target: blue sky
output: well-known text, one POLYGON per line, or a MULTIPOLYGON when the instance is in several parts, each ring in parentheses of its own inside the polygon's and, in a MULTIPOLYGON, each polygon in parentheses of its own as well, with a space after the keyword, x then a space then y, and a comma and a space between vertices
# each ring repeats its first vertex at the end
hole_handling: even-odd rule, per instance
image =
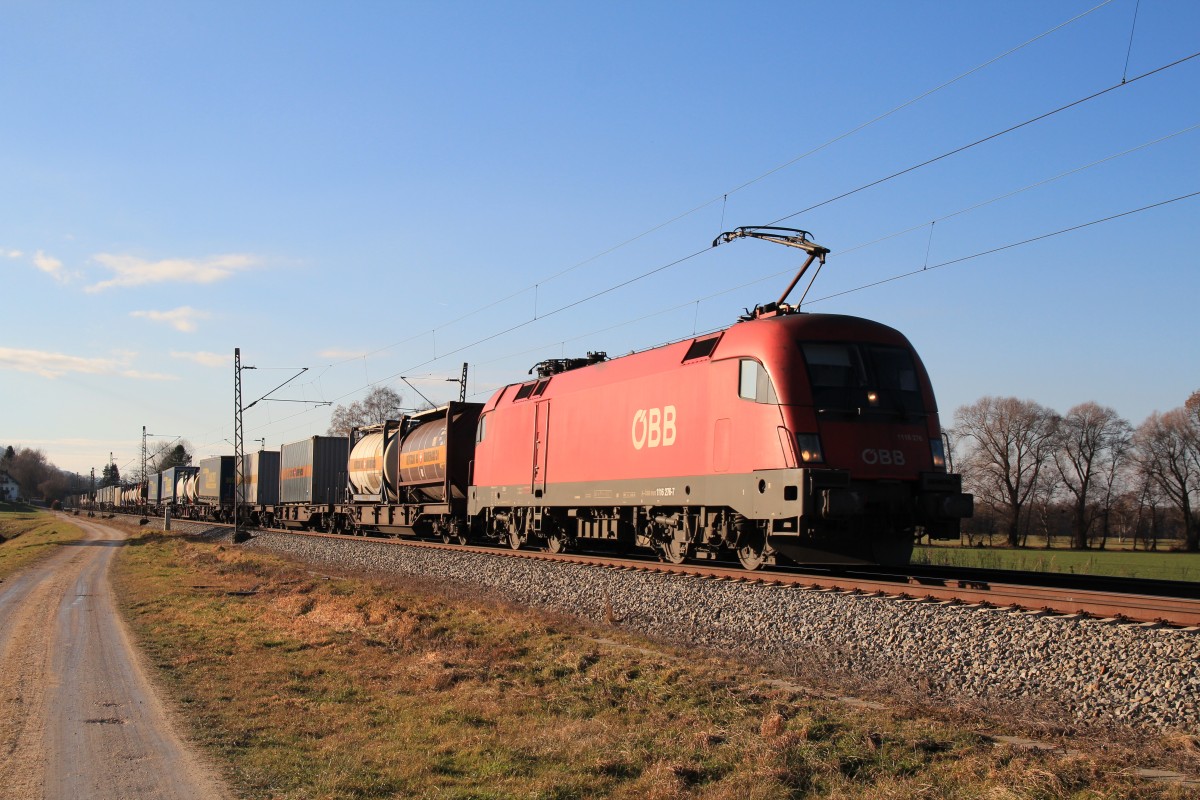
MULTIPOLYGON (((41 447, 59 467, 99 470, 110 452, 130 472, 138 456, 141 429, 190 439, 200 456, 231 451, 233 347, 242 347, 247 401, 309 366, 279 397, 348 404, 380 382, 415 400, 401 374, 437 402, 452 398, 462 361, 471 363, 470 396, 480 401, 542 359, 603 349, 613 356, 729 324, 744 307, 775 299, 801 261, 793 251, 748 240, 701 252, 723 228, 768 223, 1200 51, 1200 5, 1190 0, 1141 0, 1122 1, 715 4, 711 3, 4 3, 0 22, 0 443, 41 447), (795 159, 1083 13, 1083 17, 806 157, 795 159), (562 312, 554 310, 698 252, 694 257, 562 312)), ((809 296, 810 310, 868 316, 905 331, 928 365, 944 418, 987 393, 1033 399, 1062 411, 1084 400, 1113 406, 1135 425, 1199 389, 1200 197, 847 294, 874 282, 1200 190, 1200 57, 943 160, 788 220, 834 252, 809 296)), ((264 402, 246 414, 246 436, 273 447, 326 430, 329 407, 264 402)))

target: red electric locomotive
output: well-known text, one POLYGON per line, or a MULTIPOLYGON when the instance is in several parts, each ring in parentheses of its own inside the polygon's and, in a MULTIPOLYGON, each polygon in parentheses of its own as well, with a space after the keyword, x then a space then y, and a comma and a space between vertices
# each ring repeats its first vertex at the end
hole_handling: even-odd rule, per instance
MULTIPOLYGON (((948 473, 933 390, 921 361, 904 335, 886 326, 856 317, 801 313, 782 303, 805 269, 779 301, 761 308, 723 331, 612 360, 595 353, 584 359, 542 362, 537 379, 503 388, 488 401, 479 422, 468 508, 478 531, 516 547, 536 539, 555 552, 587 540, 609 540, 619 547, 648 546, 670 561, 715 557, 732 548, 747 569, 773 562, 778 552, 797 562, 908 562, 916 534, 957 539, 960 519, 971 515, 972 497, 961 492, 961 476, 948 473)), ((804 247, 811 254, 807 266, 827 252, 798 231, 791 238, 742 228, 726 237, 756 236, 804 247)))

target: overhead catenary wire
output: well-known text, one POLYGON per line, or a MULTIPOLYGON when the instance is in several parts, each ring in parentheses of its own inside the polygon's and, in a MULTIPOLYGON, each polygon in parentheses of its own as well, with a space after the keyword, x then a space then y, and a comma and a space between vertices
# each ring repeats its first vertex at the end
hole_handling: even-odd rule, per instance
MULTIPOLYGON (((685 211, 681 212, 589 257, 542 278, 529 285, 473 309, 439 325, 443 328, 471 318, 482 312, 509 301, 543 284, 574 271, 705 209, 719 201, 723 202, 722 213, 722 229, 725 209, 729 195, 739 192, 853 135, 862 131, 1006 58, 1109 5, 1115 0, 1104 0, 1097 4, 925 91, 783 162, 748 180, 685 211)), ((432 331, 425 331, 359 355, 334 362, 330 366, 344 364, 389 350, 420 338, 432 331)))
POLYGON ((1182 64, 1200 56, 1200 50, 1189 55, 1139 75, 1127 81, 1123 81, 989 135, 855 188, 769 222, 767 226, 772 226, 843 199, 951 157, 1045 119, 1172 68, 1182 64))
MULTIPOLYGON (((869 183, 768 223, 774 225, 815 209, 832 203, 953 156, 1019 129, 1102 96, 1112 91, 1160 73, 1200 56, 1200 50, 1189 55, 1141 74, 1126 82, 1106 88, 967 144, 869 183)), ((544 319, 602 296, 663 271, 707 252, 706 248, 647 271, 534 318, 529 319, 444 354, 451 355, 527 326, 540 319, 544 319)), ((402 374, 402 370, 377 382, 392 380, 402 374)), ((338 397, 335 401, 361 391, 363 387, 338 397)), ((424 366, 437 360, 436 356, 415 366, 424 366)))
MULTIPOLYGON (((1129 80, 1125 80, 1121 83, 1107 88, 1055 109, 1046 113, 1020 123, 956 149, 910 167, 858 188, 851 191, 825 201, 819 204, 778 219, 774 222, 780 222, 817 207, 828 204, 871 187, 913 171, 946 158, 970 148, 974 147, 1040 120, 1106 94, 1122 86, 1131 84, 1191 60, 1200 55, 1200 52, 1197 52, 1139 75, 1134 78, 1129 80)), ((533 320, 527 320, 462 346, 447 353, 436 355, 436 349, 434 358, 424 362, 420 366, 431 363, 449 355, 453 355, 467 349, 494 339, 521 328, 525 327, 535 321, 576 306, 597 298, 635 282, 650 276, 670 267, 694 257, 705 251, 699 251, 683 258, 673 261, 642 274, 628 279, 617 284, 558 308, 546 314, 537 314, 533 320)), ((340 400, 374 384, 393 379, 395 375, 389 376, 378 381, 370 381, 368 376, 367 386, 346 394, 341 395, 333 400, 340 400)), ((471 316, 471 314, 467 314, 462 317, 443 324, 440 327, 444 328, 453 323, 471 316)), ((374 353, 387 349, 396 345, 390 345, 371 352, 374 353)), ((402 341, 410 341, 426 334, 423 333, 402 341)), ((502 299, 489 304, 484 307, 489 307, 503 301, 502 299)), ((551 279, 559 274, 563 274, 573 268, 573 267, 555 274, 551 279)), ((1108 3, 1103 3, 1090 10, 1092 11, 1108 3)), ((510 298, 518 295, 522 292, 517 292, 509 296, 510 298)), ((946 264, 938 264, 932 267, 933 269, 946 264)), ((356 357, 353 359, 347 359, 346 361, 356 360, 361 357, 356 357)), ((429 331, 430 334, 436 335, 435 331, 429 331)), ((723 199, 728 195, 722 195, 719 199, 723 199)), ((922 223, 921 227, 927 224, 933 225, 931 223, 922 223)), ((734 191, 745 187, 738 187, 734 191)), ((848 252, 844 249, 841 253, 848 252)), ((929 268, 928 263, 924 267, 929 268)), ((403 370, 400 372, 405 372, 410 370, 403 370)), ((326 371, 331 367, 326 367, 326 371)), ((605 252, 611 252, 611 249, 605 252)), ((527 289, 520 291, 527 291, 527 289)))
POLYGON ((850 289, 817 298, 809 303, 820 302, 917 275, 929 271, 950 266, 1018 247, 1115 220, 1199 196, 1199 190, 1134 209, 1014 242, 939 263, 928 267, 899 274, 850 289))
MULTIPOLYGON (((855 252, 937 223, 947 221, 1054 182, 1200 129, 1200 122, 1190 126, 1070 169, 942 215, 933 220, 892 232, 861 243, 836 250, 839 257, 855 252)), ((794 272, 794 266, 696 298, 628 320, 568 338, 562 342, 575 341, 640 322, 684 308, 695 306, 697 311, 700 303, 794 272)), ((551 344, 541 344, 536 346, 477 363, 482 366, 547 349, 551 344)), ((932 231, 927 246, 924 266, 928 268, 932 231)), ((698 327, 694 318, 693 329, 698 327)))
MULTIPOLYGON (((931 222, 941 222, 971 212, 1000 201, 1164 142, 1184 134, 1200 129, 1200 122, 1190 126, 1107 156, 1056 174, 1049 177, 940 216, 931 222)), ((790 270, 784 270, 708 294, 653 313, 564 340, 571 341, 632 324, 721 296, 787 274, 790 270)), ((443 355, 402 371, 407 372, 499 337, 532 324, 536 320, 526 320, 511 327, 470 343, 443 355)), ((838 250, 840 256, 872 246, 931 224, 927 222, 900 230, 862 243, 838 250)), ((585 298, 577 300, 550 313, 555 314, 593 298, 613 291, 638 279, 634 278, 585 298)), ((340 400, 395 377, 390 376, 377 382, 368 381, 365 385, 335 398, 331 402, 340 400)), ((488 364, 526 353, 545 349, 545 344, 519 352, 481 363, 488 364)), ((678 261, 657 268, 638 277, 645 277, 707 251, 707 248, 678 261)), ((309 412, 310 410, 286 416, 274 422, 283 422, 309 412)), ((330 368, 326 368, 317 376, 317 380, 330 368)), ((931 268, 926 262, 921 271, 931 268)), ((847 291, 858 291, 868 285, 847 291)), ((931 267, 935 269, 946 264, 940 264, 931 267)), ((824 297, 810 302, 829 299, 824 297)))
MULTIPOLYGON (((1200 196, 1200 190, 1104 217, 1003 245, 987 249, 929 266, 899 274, 815 299, 809 302, 810 305, 903 279, 929 272, 989 255, 1023 246, 1097 225, 1107 223, 1185 200, 1200 196)), ((305 410, 276 421, 281 422, 307 414, 310 410, 305 410)), ((721 329, 715 328, 710 330, 697 332, 694 336, 703 336, 721 329)), ((690 305, 692 300, 673 309, 690 305)), ((348 395, 367 387, 361 387, 348 395)), ((263 429, 259 427, 252 430, 257 431, 263 429)), ((430 363, 426 361, 418 366, 430 363)))

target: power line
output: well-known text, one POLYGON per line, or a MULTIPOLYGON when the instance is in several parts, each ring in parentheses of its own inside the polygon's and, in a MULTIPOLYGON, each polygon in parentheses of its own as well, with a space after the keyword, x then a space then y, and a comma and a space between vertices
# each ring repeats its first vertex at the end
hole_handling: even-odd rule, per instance
MULTIPOLYGON (((608 293, 707 252, 710 248, 705 248, 681 259, 663 265, 626 281, 572 302, 532 319, 527 320, 406 369, 396 374, 365 385, 335 398, 331 402, 340 400, 370 387, 390 380, 400 375, 497 338, 504 335, 608 293)), ((1200 128, 1200 122, 1193 125, 1136 146, 1057 174, 1053 176, 957 210, 937 218, 931 222, 941 222, 979 209, 988 205, 1111 161, 1200 128)), ((630 320, 566 339, 556 344, 583 338, 638 322, 727 294, 787 274, 790 269, 768 275, 697 298, 630 320)), ((840 256, 919 229, 930 223, 923 223, 838 251, 840 256)), ((539 345, 537 347, 489 360, 483 364, 495 363, 528 352, 543 350, 550 345, 539 345)), ((272 421, 272 425, 305 415, 310 409, 272 421)), ((926 268, 935 269, 949 264, 943 263, 926 268)), ((831 295, 810 302, 817 302, 839 295, 831 295)), ((875 285, 870 284, 848 292, 875 285)))
POLYGON ((839 250, 836 253, 841 256, 923 228, 928 225, 945 221, 979 209, 1025 192, 1095 167, 1200 128, 1200 122, 1159 138, 1057 174, 1053 176, 949 213, 930 221, 909 227, 877 238, 870 241, 839 250))
POLYGON ((1106 217, 1004 245, 901 274, 832 294, 810 301, 810 304, 838 297, 930 271, 1021 246, 1115 220, 1191 198, 1200 196, 1200 190, 1106 217))
MULTIPOLYGON (((509 301, 543 284, 576 270, 694 214, 720 201, 725 204, 729 196, 749 187, 903 110, 1021 50, 1110 4, 1113 0, 1104 0, 1098 4, 987 60, 930 89, 923 92, 856 126, 744 182, 689 209, 652 226, 604 250, 507 295, 480 306, 439 326, 445 328, 472 317, 479 313, 509 301)), ((355 357, 333 362, 330 367, 365 358, 415 340, 434 331, 425 331, 355 357)))
MULTIPOLYGON (((775 220, 771 224, 778 223, 852 195, 872 187, 886 182, 964 151, 1017 130, 1066 110, 1104 95, 1114 90, 1133 83, 1179 65, 1199 56, 1200 51, 1137 76, 1132 79, 1123 81, 1100 91, 1079 99, 1040 115, 945 153, 933 158, 914 165, 834 197, 817 204, 775 220)), ((572 302, 541 315, 536 315, 531 319, 519 323, 502 330, 476 340, 468 344, 464 345, 420 363, 377 381, 370 382, 365 386, 334 398, 335 401, 347 397, 373 385, 392 380, 404 373, 437 361, 450 355, 456 354, 527 326, 540 319, 544 319, 612 292, 691 259, 707 251, 707 248, 662 265, 602 290, 572 302)), ((941 89, 1006 56, 1068 24, 1108 4, 1111 0, 1105 2, 1073 18, 1005 53, 1000 55, 961 75, 929 91, 862 125, 842 135, 831 140, 825 144, 786 163, 764 174, 733 189, 730 193, 735 192, 752 184, 768 175, 828 146, 849 135, 906 107, 941 89)), ((541 280, 537 283, 483 306, 479 309, 443 324, 443 328, 468 318, 478 312, 509 300, 531 289, 535 289, 541 284, 573 270, 615 250, 688 215, 727 196, 728 192, 716 197, 702 205, 669 220, 615 246, 591 258, 572 266, 541 280)), ((416 339, 428 334, 435 334, 437 329, 433 329, 370 352, 363 356, 346 359, 331 366, 357 360, 365 357, 416 339)), ((307 412, 301 412, 276 421, 281 422, 307 412)), ((934 269, 956 262, 947 262, 927 268, 934 269)), ((1074 229, 1067 229, 1046 236, 1057 235, 1074 229)), ((838 295, 831 295, 820 300, 828 299, 838 295)), ((1096 224, 1104 220, 1099 220, 1088 224, 1096 224)), ((1008 196, 1025 190, 1023 189, 1012 193, 1008 196)), ((956 213, 965 213, 968 208, 956 213)), ((976 257, 987 253, 982 253, 971 257, 976 257)), ((1001 197, 986 202, 993 202, 1001 197)), ((919 228, 928 223, 923 223, 919 228)), ((1078 169, 1085 169, 1085 166, 1078 169)), ((1136 211, 1127 213, 1136 213, 1136 211)), ((1036 239, 1027 241, 1036 241, 1036 239)), ((1047 181, 1057 178, 1052 178, 1047 181)))
MULTIPOLYGON (((1200 55, 1200 51, 1192 54, 1077 100, 927 160, 768 223, 774 225, 820 207, 827 205, 967 150, 1104 95, 1108 93, 1186 62, 1200 55)), ((522 322, 416 365, 414 368, 436 362, 439 358, 458 353, 529 325, 541 318, 546 318, 624 287, 707 252, 706 248, 638 275, 549 312, 522 322)), ((394 379, 408 370, 402 370, 379 381, 369 382, 367 386, 394 379)), ((337 397, 334 401, 350 396, 366 387, 360 388, 337 397)), ((452 321, 448 325, 466 318, 469 314, 452 321)), ((518 296, 519 292, 508 297, 518 296)))
MULTIPOLYGON (((854 288, 828 295, 812 300, 809 304, 820 302, 841 296, 877 286, 911 276, 960 263, 987 255, 1028 244, 1045 239, 1050 238, 1081 229, 1103 223, 1111 221, 1166 205, 1200 195, 1200 192, 1195 192, 1135 209, 1066 228, 1020 241, 978 252, 970 255, 924 267, 918 270, 914 270, 896 275, 888 278, 859 286, 854 288)), ((502 331, 497 332, 451 351, 407 368, 396 374, 346 393, 334 399, 340 400, 372 386, 392 379, 402 374, 435 362, 450 355, 456 354, 464 350, 478 345, 496 338, 514 330, 516 330, 531 324, 538 320, 530 319, 502 331)), ((586 298, 578 300, 554 310, 543 317, 544 318, 568 309, 597 296, 607 293, 642 277, 645 277, 675 264, 680 263, 696 256, 703 252, 707 252, 707 247, 705 250, 699 251, 683 258, 638 277, 617 286, 604 290, 586 298)), ((724 294, 775 277, 782 273, 777 273, 774 275, 768 276, 744 284, 740 286, 718 292, 698 299, 701 301, 724 294)), ((275 421, 271 424, 277 424, 304 415, 312 409, 307 409, 275 421)), ((672 310, 688 306, 698 301, 695 299, 680 304, 674 308, 655 313, 647 316, 652 316, 672 310)), ((1162 141, 1185 131, 1181 131, 1176 134, 1172 134, 1155 141, 1162 141)), ((971 208, 977 208, 987 203, 979 204, 971 208)), ((1069 174, 1080 170, 1074 170, 1063 174, 1069 174)), ((1112 158, 1108 159, 1104 159, 1097 163, 1101 163, 1112 158)), ((1012 191, 1008 196, 1017 193, 1012 191)), ((607 330, 620 325, 601 330, 607 330)), ((1139 148, 1133 148, 1130 152, 1139 148)), ((1040 183, 1048 182, 1047 180, 1040 183)), ((1191 128, 1184 130, 1191 130, 1191 128)))
POLYGON ((1186 62, 1200 55, 1199 51, 1167 64, 1079 99, 972 142, 858 187, 775 220, 766 225, 774 225, 866 190, 975 147, 1089 101, 1186 62))

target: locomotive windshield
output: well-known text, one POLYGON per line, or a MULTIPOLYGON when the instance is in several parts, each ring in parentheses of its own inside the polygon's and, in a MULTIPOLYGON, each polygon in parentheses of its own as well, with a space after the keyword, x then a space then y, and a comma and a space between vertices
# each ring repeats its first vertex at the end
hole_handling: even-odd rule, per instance
POLYGON ((812 389, 814 406, 821 409, 853 412, 866 414, 873 411, 885 414, 919 415, 925 412, 916 370, 910 351, 897 347, 850 343, 801 343, 812 389))

